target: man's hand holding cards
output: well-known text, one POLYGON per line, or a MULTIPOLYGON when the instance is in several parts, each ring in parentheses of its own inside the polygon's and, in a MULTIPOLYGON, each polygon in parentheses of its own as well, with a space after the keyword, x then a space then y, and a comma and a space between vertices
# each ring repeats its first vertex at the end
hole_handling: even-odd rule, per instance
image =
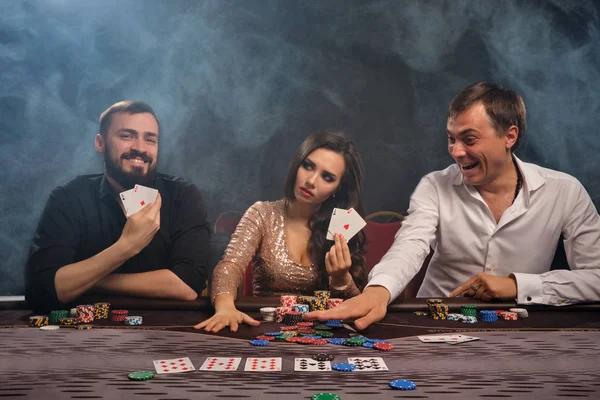
POLYGON ((334 240, 334 236, 336 233, 341 235, 348 241, 358 233, 366 224, 362 217, 352 208, 348 210, 338 208, 334 208, 331 217, 326 239, 330 240, 334 240))
POLYGON ((157 197, 158 190, 139 185, 135 185, 135 188, 120 193, 120 198, 122 202, 126 217, 128 217, 140 211, 146 205, 154 203, 157 197))

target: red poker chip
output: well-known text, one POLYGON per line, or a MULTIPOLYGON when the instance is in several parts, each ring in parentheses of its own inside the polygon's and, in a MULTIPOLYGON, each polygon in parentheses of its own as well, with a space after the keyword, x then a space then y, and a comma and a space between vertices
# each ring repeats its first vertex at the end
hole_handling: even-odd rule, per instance
POLYGON ((299 340, 302 339, 302 338, 294 336, 293 337, 289 337, 285 339, 286 342, 293 343, 299 343, 299 340))
POLYGON ((257 340, 261 340, 274 341, 275 339, 276 338, 272 336, 260 335, 256 337, 257 340))
POLYGON ((296 343, 305 344, 313 344, 311 343, 317 339, 303 337, 299 337, 298 339, 297 337, 296 343))
POLYGON ((298 316, 298 315, 302 315, 302 313, 297 311, 289 311, 285 314, 289 315, 298 316))
POLYGON ((298 329, 298 327, 294 325, 295 326, 283 326, 279 329, 282 331, 294 331, 298 329))
POLYGON ((373 348, 383 351, 390 351, 394 349, 394 347, 391 343, 383 342, 377 342, 373 344, 373 348))
POLYGON ((298 331, 299 333, 304 334, 312 334, 316 333, 316 330, 311 328, 299 328, 298 331))
POLYGON ((311 343, 308 344, 313 345, 327 345, 328 343, 328 341, 323 339, 313 339, 311 343))
POLYGON ((305 321, 307 322, 299 322, 295 325, 298 327, 310 327, 314 326, 314 323, 309 321, 305 321))

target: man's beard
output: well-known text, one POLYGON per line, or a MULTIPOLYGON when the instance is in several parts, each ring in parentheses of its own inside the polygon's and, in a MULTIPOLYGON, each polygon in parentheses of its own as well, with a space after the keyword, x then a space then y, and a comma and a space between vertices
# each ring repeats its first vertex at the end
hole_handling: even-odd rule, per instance
POLYGON ((139 157, 143 160, 148 163, 148 171, 145 175, 142 168, 133 167, 131 172, 125 172, 119 164, 115 162, 109 149, 106 147, 104 155, 106 174, 111 178, 125 190, 132 189, 137 184, 145 186, 150 186, 156 175, 156 164, 151 165, 153 160, 145 153, 141 153, 134 150, 131 151, 122 155, 120 160, 125 159, 139 157))

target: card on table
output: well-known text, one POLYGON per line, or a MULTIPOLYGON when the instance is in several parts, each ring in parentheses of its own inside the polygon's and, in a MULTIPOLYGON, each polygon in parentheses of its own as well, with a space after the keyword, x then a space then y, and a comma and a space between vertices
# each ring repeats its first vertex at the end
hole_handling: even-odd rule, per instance
POLYGON ((128 217, 138 212, 145 206, 154 202, 156 199, 158 192, 158 190, 140 185, 136 185, 133 189, 120 193, 120 197, 122 201, 125 211, 126 216, 128 217))
POLYGON ((275 357, 257 358, 251 357, 253 358, 247 358, 245 366, 244 371, 265 371, 263 372, 282 371, 282 357, 275 357))
POLYGON ((377 371, 387 371, 388 368, 384 361, 382 357, 355 357, 351 358, 348 358, 349 363, 356 365, 355 371, 366 371, 370 372, 377 371))
POLYGON ((352 207, 348 210, 338 208, 334 208, 332 214, 326 237, 329 240, 334 240, 334 234, 337 233, 342 234, 347 241, 348 241, 362 229, 367 224, 358 213, 352 207))
POLYGON ((189 357, 184 357, 180 358, 161 360, 153 360, 154 366, 158 374, 165 374, 186 372, 190 371, 194 371, 195 369, 189 357))
POLYGON ((203 364, 198 370, 219 371, 236 371, 241 361, 241 358, 233 357, 208 357, 203 364))
POLYGON ((311 358, 295 358, 294 371, 332 371, 331 362, 329 361, 317 361, 311 358))
POLYGON ((425 343, 450 343, 452 344, 461 343, 474 340, 478 340, 480 338, 475 337, 457 334, 446 334, 444 335, 430 335, 418 336, 418 339, 425 343))

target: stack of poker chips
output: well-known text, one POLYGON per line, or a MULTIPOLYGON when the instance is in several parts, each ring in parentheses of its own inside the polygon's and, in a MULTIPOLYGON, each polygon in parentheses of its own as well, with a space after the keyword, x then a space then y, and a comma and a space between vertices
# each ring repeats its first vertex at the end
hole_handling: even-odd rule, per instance
POLYGON ((298 312, 302 313, 300 314, 305 314, 309 312, 309 306, 306 304, 294 304, 292 308, 293 308, 293 311, 298 312))
POLYGON ((68 327, 74 327, 77 325, 78 321, 76 318, 70 317, 66 317, 68 318, 61 318, 60 321, 60 325, 68 327))
POLYGON ((110 303, 106 303, 102 302, 103 303, 96 303, 94 304, 95 314, 95 318, 98 319, 108 319, 109 315, 109 313, 110 303))
POLYGON ((498 315, 496 311, 492 310, 482 310, 478 313, 480 314, 480 318, 479 319, 484 322, 496 322, 498 319, 498 315))
POLYGON ((507 311, 505 311, 499 315, 505 320, 517 320, 518 318, 518 314, 515 312, 507 311))
POLYGON ((301 312, 293 311, 288 311, 283 317, 282 322, 284 325, 293 326, 302 321, 302 314, 301 312))
POLYGON ((511 312, 517 313, 518 317, 521 318, 526 318, 528 317, 528 313, 527 309, 523 308, 512 308, 508 310, 511 312))
POLYGON ((314 297, 316 298, 315 311, 322 311, 326 310, 327 306, 327 303, 330 298, 330 292, 325 290, 316 290, 318 291, 314 291, 314 297))
POLYGON ((476 317, 477 315, 477 313, 476 306, 471 304, 466 304, 461 306, 461 314, 465 316, 469 316, 476 317))
POLYGON ((49 320, 47 316, 33 316, 29 317, 29 326, 34 327, 39 327, 43 326, 48 325, 48 320, 49 320))
POLYGON ((260 312, 264 322, 271 322, 275 321, 275 314, 276 308, 274 307, 262 307, 264 308, 260 308, 260 312))
POLYGON ((461 319, 462 322, 465 323, 476 323, 477 321, 477 317, 473 316, 467 316, 463 315, 461 319))
POLYGON ((65 310, 53 310, 49 315, 49 323, 52 324, 56 325, 60 323, 60 318, 65 318, 69 316, 69 311, 65 310))
POLYGON ((142 325, 143 319, 141 316, 129 316, 125 317, 125 325, 142 325))
POLYGON ((293 311, 292 307, 277 307, 275 310, 275 322, 280 323, 282 322, 285 314, 289 312, 293 311))
POLYGON ((110 316, 111 321, 118 322, 124 322, 126 318, 128 315, 128 310, 112 310, 110 313, 111 318, 110 316))
POLYGON ((461 314, 452 313, 447 315, 447 320, 450 321, 460 321, 463 316, 462 314, 461 314))
POLYGON ((297 304, 298 296, 292 295, 281 295, 280 298, 280 307, 283 307, 292 308, 294 304, 297 304))
POLYGON ((329 298, 326 305, 328 310, 335 307, 342 303, 344 300, 340 298, 329 298))
POLYGON ((95 313, 93 305, 78 305, 77 308, 78 312, 77 317, 77 322, 86 324, 94 321, 94 317, 95 313))
POLYGON ((441 299, 427 299, 426 302, 429 308, 429 315, 435 320, 443 319, 443 320, 447 319, 449 308, 447 305, 443 304, 441 299))

